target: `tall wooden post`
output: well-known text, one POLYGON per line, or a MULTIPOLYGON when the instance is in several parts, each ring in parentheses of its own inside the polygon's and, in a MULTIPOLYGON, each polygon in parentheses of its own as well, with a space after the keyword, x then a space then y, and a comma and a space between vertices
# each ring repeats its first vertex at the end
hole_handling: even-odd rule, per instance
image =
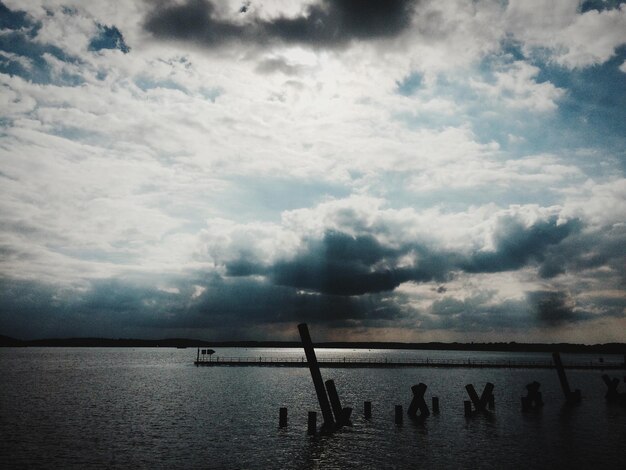
POLYGON ((560 356, 559 352, 552 352, 553 361, 554 361, 561 387, 567 400, 568 399, 571 393, 571 391, 564 369, 560 356))
POLYGON ((299 332, 305 353, 312 378, 321 410, 324 422, 323 424, 326 429, 333 429, 335 423, 326 391, 321 374, 308 328, 306 322, 298 325, 299 332))
POLYGON ((581 396, 581 392, 577 389, 573 392, 571 391, 564 369, 560 356, 559 352, 553 352, 552 355, 555 365, 561 386, 566 399, 567 403, 571 404, 575 404, 580 402, 581 396))
POLYGON ((198 346, 197 351, 197 358, 196 363, 200 362, 199 361, 200 349, 198 346))

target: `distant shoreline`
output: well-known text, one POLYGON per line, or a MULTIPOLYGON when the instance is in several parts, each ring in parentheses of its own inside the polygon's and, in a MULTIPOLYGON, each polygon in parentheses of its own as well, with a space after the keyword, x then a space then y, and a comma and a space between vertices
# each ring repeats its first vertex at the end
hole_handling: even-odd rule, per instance
MULTIPOLYGON (((368 349, 440 350, 523 352, 546 352, 559 351, 565 353, 587 353, 626 354, 626 343, 610 343, 589 345, 565 343, 519 343, 515 342, 475 343, 444 343, 440 342, 418 343, 388 342, 320 342, 315 344, 315 348, 368 349)), ((184 348, 207 347, 218 348, 223 347, 258 348, 296 348, 301 346, 300 341, 210 341, 182 338, 169 338, 154 340, 150 340, 127 338, 114 339, 110 338, 75 338, 23 340, 0 335, 0 347, 157 347, 184 348)))

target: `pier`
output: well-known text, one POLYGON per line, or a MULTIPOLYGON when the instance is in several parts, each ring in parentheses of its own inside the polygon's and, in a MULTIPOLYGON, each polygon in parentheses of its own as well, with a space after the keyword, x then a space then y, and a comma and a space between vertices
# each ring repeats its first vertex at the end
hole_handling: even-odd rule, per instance
MULTIPOLYGON (((523 369, 555 369, 554 361, 548 359, 541 361, 507 360, 442 359, 431 359, 427 358, 419 359, 396 358, 342 357, 316 358, 320 368, 500 368, 523 369)), ((275 357, 255 356, 216 357, 198 354, 197 360, 193 363, 197 366, 222 367, 310 367, 305 357, 275 357)), ((564 369, 597 370, 625 370, 626 366, 623 362, 564 361, 562 365, 564 369)))

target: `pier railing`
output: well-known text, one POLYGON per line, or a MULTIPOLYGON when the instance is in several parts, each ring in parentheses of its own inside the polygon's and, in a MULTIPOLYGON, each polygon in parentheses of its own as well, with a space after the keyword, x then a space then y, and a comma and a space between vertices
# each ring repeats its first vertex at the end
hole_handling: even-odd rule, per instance
MULTIPOLYGON (((554 368, 554 364, 551 359, 541 360, 520 360, 516 359, 506 360, 491 359, 491 360, 469 358, 465 359, 414 358, 398 357, 372 357, 339 356, 335 357, 318 357, 317 361, 321 367, 436 367, 515 368, 554 368)), ((225 357, 204 355, 198 358, 196 365, 233 366, 241 365, 258 366, 308 367, 305 356, 237 356, 225 357)), ((624 363, 613 361, 606 362, 592 361, 563 361, 564 368, 577 369, 619 369, 625 367, 624 363)))

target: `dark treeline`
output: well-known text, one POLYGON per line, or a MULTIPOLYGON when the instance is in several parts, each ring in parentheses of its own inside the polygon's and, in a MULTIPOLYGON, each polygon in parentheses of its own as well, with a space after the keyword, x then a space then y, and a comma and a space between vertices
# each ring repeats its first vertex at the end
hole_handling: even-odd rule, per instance
MULTIPOLYGON (((590 345, 565 343, 524 343, 510 342, 474 343, 444 343, 440 342, 418 343, 384 342, 321 342, 314 345, 318 348, 380 349, 443 350, 523 352, 546 352, 559 351, 563 353, 589 353, 626 354, 626 343, 611 343, 590 345)), ((303 346, 299 341, 209 341, 181 338, 171 338, 152 340, 125 338, 114 339, 108 338, 75 338, 22 340, 0 335, 0 347, 176 347, 210 347, 214 348, 227 347, 253 348, 257 347, 274 348, 290 348, 303 346)))

